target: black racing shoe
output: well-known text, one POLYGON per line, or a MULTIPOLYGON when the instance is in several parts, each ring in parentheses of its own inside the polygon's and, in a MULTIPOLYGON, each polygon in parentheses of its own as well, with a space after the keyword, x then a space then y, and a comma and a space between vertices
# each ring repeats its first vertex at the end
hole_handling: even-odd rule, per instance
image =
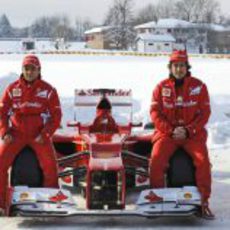
POLYGON ((208 201, 204 201, 203 203, 202 201, 201 208, 201 218, 203 218, 209 220, 214 220, 215 218, 215 216, 209 207, 209 205, 208 201))

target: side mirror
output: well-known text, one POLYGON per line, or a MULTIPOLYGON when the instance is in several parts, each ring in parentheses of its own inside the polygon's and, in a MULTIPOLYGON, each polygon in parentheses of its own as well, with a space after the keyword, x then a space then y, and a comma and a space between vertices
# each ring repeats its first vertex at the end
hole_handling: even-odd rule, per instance
POLYGON ((153 122, 148 122, 150 123, 146 123, 144 126, 144 128, 145 130, 154 129, 155 127, 153 122))
POLYGON ((81 123, 74 121, 70 121, 68 122, 67 123, 67 127, 79 127, 79 124, 81 123))
POLYGON ((142 127, 143 125, 143 123, 141 122, 132 122, 131 125, 133 127, 142 127))

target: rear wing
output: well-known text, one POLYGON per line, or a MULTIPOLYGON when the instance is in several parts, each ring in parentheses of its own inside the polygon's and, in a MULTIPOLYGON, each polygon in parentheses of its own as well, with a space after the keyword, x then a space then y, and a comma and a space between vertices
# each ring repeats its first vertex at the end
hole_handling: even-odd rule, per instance
POLYGON ((112 114, 117 123, 126 124, 132 121, 132 90, 116 89, 76 89, 75 92, 74 106, 75 108, 75 120, 84 123, 90 123, 94 120, 96 113, 96 106, 104 95, 110 101, 112 108, 112 114))

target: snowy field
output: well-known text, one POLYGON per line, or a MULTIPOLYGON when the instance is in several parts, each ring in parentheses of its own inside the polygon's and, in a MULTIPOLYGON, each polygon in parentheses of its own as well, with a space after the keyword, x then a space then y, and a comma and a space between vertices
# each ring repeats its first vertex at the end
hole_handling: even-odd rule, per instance
MULTIPOLYGON (((25 41, 20 39, 16 40, 1 40, 0 38, 0 52, 5 53, 9 52, 10 53, 21 53, 25 52, 25 50, 23 46, 23 41, 25 41)), ((55 47, 55 41, 39 40, 37 41, 35 41, 35 46, 33 51, 35 52, 52 51, 57 51, 57 49, 55 47)), ((85 49, 85 42, 71 42, 67 43, 60 43, 59 47, 59 51, 62 50, 80 51, 85 49)))
MULTIPOLYGON (((224 59, 191 58, 190 62, 192 66, 192 74, 202 80, 207 84, 211 97, 212 111, 212 115, 208 125, 209 135, 208 144, 210 151, 211 160, 213 165, 213 192, 212 207, 217 216, 215 221, 209 222, 193 218, 187 219, 159 219, 155 220, 135 219, 134 222, 126 218, 109 218, 107 221, 102 218, 84 218, 80 220, 76 218, 43 220, 17 219, 1 218, 0 222, 4 229, 35 229, 39 228, 48 229, 52 229, 55 225, 57 230, 66 227, 73 228, 78 227, 85 229, 95 227, 99 229, 103 226, 108 229, 124 228, 133 229, 133 222, 137 228, 150 228, 155 227, 176 228, 179 226, 186 229, 192 227, 203 228, 220 227, 229 229, 230 223, 230 132, 230 79, 229 75, 230 69, 230 60, 224 59)), ((135 102, 133 110, 135 119, 141 119, 146 123, 149 119, 149 112, 152 90, 160 80, 168 76, 168 70, 167 68, 168 58, 164 57, 132 57, 110 56, 86 56, 64 55, 39 55, 42 65, 42 77, 56 87, 61 98, 63 109, 63 125, 69 120, 73 119, 73 109, 72 109, 74 90, 76 88, 119 88, 132 89, 133 95, 135 102)), ((7 84, 17 78, 20 73, 23 55, 15 54, 9 55, 0 55, 0 93, 7 84)))
MULTIPOLYGON (((74 90, 76 88, 119 88, 132 89, 134 100, 135 98, 134 115, 135 119, 142 119, 145 123, 149 118, 149 112, 152 90, 161 79, 165 78, 168 74, 167 63, 168 61, 166 57, 132 57, 110 56, 86 56, 64 55, 40 55, 42 66, 42 77, 56 87, 62 100, 64 117, 63 126, 67 120, 73 119, 73 113, 72 109, 74 90)), ((230 60, 224 59, 191 58, 192 70, 193 75, 201 79, 207 84, 211 97, 212 111, 212 115, 208 125, 209 133, 210 133, 208 143, 210 148, 220 148, 230 146, 230 80, 229 76, 230 68, 230 60)), ((1 78, 0 93, 7 84, 17 78, 21 70, 21 62, 24 55, 0 55, 0 80, 1 78)))

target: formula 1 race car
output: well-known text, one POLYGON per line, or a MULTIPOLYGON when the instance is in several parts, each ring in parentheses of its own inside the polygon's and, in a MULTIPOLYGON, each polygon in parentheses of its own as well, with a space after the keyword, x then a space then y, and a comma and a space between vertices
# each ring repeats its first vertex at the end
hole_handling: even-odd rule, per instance
POLYGON ((132 123, 132 105, 131 90, 97 89, 91 90, 76 90, 74 107, 75 121, 67 123, 68 129, 57 132, 53 137, 53 143, 57 153, 57 160, 61 187, 57 189, 46 188, 42 187, 43 175, 33 151, 29 146, 25 147, 14 161, 11 172, 11 186, 8 191, 8 214, 12 216, 16 215, 25 216, 56 216, 89 215, 134 215, 147 217, 170 216, 188 216, 201 213, 201 198, 196 186, 194 174, 195 170, 191 158, 181 149, 177 150, 170 161, 168 170, 165 176, 167 187, 160 189, 150 189, 149 184, 149 158, 152 147, 151 140, 153 129, 149 129, 150 125, 143 128, 141 123, 132 123), (111 113, 102 119, 97 119, 96 110, 99 104, 111 113))

